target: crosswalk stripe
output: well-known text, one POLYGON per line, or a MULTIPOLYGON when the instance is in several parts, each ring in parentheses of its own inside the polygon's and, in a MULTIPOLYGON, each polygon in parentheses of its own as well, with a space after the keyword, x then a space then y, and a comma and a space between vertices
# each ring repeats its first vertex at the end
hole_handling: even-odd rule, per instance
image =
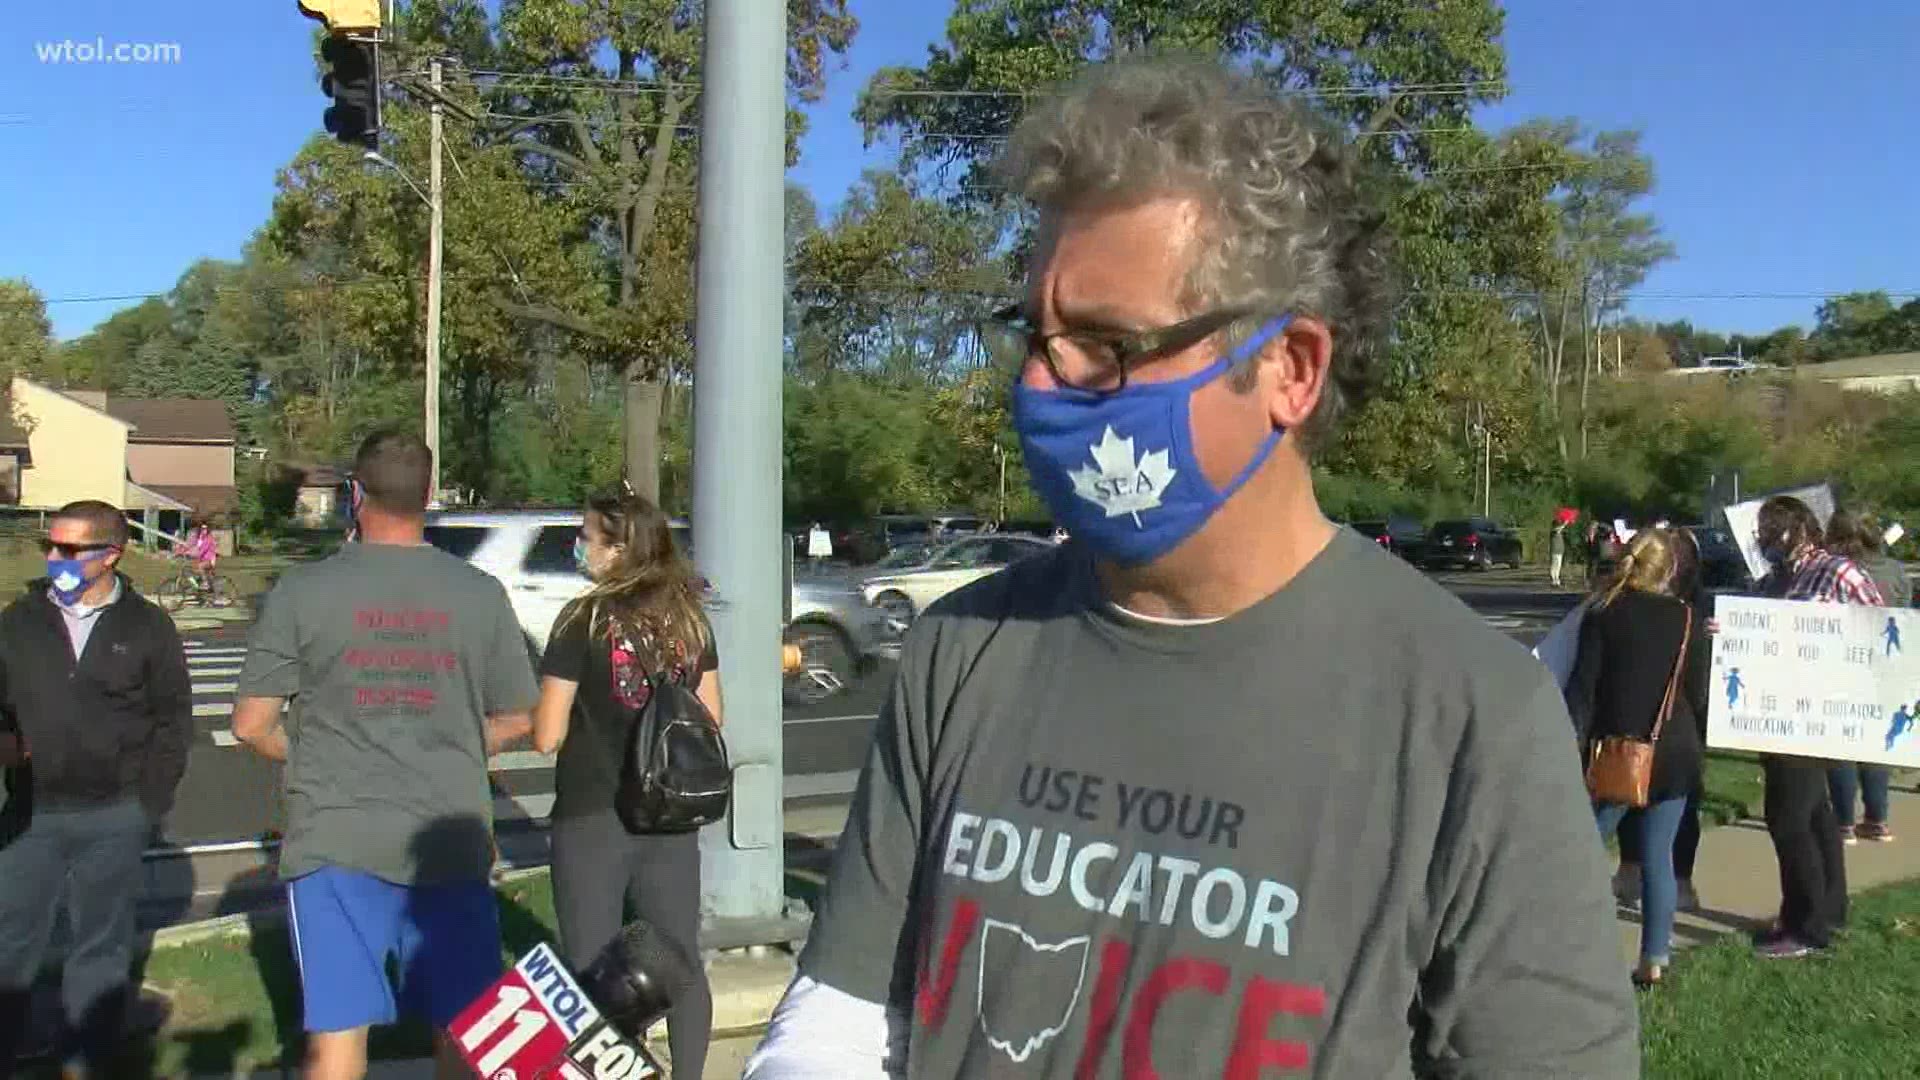
POLYGON ((489 769, 500 771, 521 771, 554 768, 555 760, 554 756, 531 751, 512 751, 498 754, 489 759, 489 769))
POLYGON ((494 817, 516 818, 522 816, 533 819, 544 819, 549 817, 557 797, 552 794, 522 794, 518 795, 496 794, 494 800, 494 817))
POLYGON ((191 659, 199 657, 224 657, 244 656, 247 651, 246 646, 187 646, 184 653, 191 659))
POLYGON ((215 729, 210 734, 213 742, 219 747, 236 747, 241 743, 230 729, 215 729))
POLYGON ((236 676, 242 672, 242 666, 232 665, 217 667, 205 667, 195 668, 190 665, 190 674, 196 676, 212 677, 231 676, 236 676))
POLYGON ((237 682, 194 682, 193 687, 194 693, 200 694, 233 693, 237 691, 237 682))
POLYGON ((194 717, 231 716, 234 710, 233 702, 196 702, 193 707, 193 713, 194 717))

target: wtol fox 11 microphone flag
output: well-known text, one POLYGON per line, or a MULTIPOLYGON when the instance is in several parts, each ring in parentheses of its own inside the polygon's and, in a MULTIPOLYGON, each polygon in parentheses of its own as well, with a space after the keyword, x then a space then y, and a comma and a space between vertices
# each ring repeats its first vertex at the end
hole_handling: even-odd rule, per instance
POLYGON ((638 1080, 666 1076, 662 1068, 643 1047, 629 1040, 607 1019, 547 944, 535 946, 449 1025, 448 1032, 469 1068, 484 1080, 638 1080))

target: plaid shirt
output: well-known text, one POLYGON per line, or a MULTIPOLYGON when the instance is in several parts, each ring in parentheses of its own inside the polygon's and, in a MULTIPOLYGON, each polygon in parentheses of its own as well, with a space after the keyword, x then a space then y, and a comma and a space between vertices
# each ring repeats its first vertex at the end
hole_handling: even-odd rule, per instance
POLYGON ((1788 600, 1875 606, 1884 606, 1883 596, 1875 582, 1857 563, 1843 556, 1810 546, 1794 559, 1789 571, 1789 582, 1782 598, 1788 600))

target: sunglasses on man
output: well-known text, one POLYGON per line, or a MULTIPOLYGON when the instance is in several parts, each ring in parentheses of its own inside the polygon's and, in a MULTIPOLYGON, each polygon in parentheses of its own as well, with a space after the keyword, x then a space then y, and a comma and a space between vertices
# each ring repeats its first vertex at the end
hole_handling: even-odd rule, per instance
POLYGON ((58 555, 62 558, 71 559, 80 559, 97 552, 118 549, 119 545, 112 543, 73 543, 57 542, 47 538, 41 538, 39 542, 43 555, 58 555))

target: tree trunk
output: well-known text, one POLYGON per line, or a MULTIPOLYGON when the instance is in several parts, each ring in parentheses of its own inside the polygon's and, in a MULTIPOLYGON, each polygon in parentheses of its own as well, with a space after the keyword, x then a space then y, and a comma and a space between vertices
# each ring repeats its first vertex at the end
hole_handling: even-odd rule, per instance
POLYGON ((624 374, 624 455, 626 479, 635 493, 658 505, 660 489, 660 454, 659 439, 664 387, 650 376, 645 362, 633 361, 624 374))

